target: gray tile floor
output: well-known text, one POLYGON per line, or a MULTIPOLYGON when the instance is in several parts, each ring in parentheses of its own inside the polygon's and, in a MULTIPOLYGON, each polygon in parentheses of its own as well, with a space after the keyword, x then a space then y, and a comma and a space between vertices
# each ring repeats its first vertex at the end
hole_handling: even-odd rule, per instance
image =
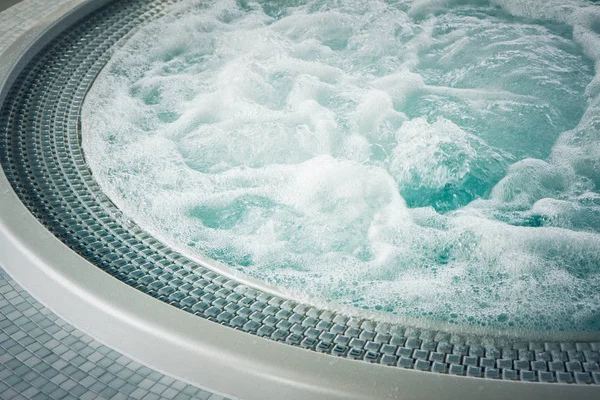
POLYGON ((103 345, 64 321, 34 299, 0 268, 0 400, 33 399, 138 399, 149 400, 168 399, 187 400, 192 399, 225 400, 221 396, 204 391, 150 369, 103 345))
POLYGON ((20 1, 10 0, 0 0, 0 54, 7 48, 20 36, 35 25, 43 16, 48 15, 71 0, 24 0, 20 1))

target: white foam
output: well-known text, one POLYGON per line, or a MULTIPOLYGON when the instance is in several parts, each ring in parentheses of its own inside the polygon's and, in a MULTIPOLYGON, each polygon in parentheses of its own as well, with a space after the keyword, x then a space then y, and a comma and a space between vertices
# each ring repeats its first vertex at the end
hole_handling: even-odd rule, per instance
POLYGON ((474 1, 422 1, 393 3, 348 0, 340 2, 308 2, 270 12, 259 3, 185 1, 173 13, 139 30, 114 56, 88 93, 83 112, 83 144, 90 167, 103 190, 135 222, 180 251, 216 258, 255 277, 325 299, 411 316, 462 323, 542 329, 598 329, 600 273, 600 80, 592 68, 600 69, 599 12, 582 0, 543 2, 512 0, 474 1), (495 6, 515 16, 507 19, 495 6))

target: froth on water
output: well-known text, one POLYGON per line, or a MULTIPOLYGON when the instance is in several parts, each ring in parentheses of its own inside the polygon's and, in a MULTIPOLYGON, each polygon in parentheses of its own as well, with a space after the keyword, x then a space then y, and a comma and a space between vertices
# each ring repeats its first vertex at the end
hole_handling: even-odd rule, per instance
POLYGON ((600 77, 600 8, 587 1, 299 1, 186 1, 167 16, 140 29, 114 55, 89 92, 83 114, 83 145, 95 177, 112 200, 138 224, 183 253, 206 255, 260 279, 322 299, 413 318, 506 328, 553 330, 600 330, 600 77))

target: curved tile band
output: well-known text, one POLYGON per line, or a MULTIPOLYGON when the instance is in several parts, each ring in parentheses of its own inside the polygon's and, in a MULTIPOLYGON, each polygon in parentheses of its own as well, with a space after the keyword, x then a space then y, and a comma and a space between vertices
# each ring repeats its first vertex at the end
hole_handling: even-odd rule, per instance
MULTIPOLYGON (((314 359, 314 352, 327 354, 318 361, 347 365, 361 364, 360 369, 370 368, 393 376, 407 369, 429 373, 408 376, 447 382, 471 385, 473 380, 451 376, 483 378, 493 387, 502 382, 501 390, 523 392, 523 385, 517 386, 506 381, 538 382, 534 391, 546 386, 600 394, 600 342, 592 340, 597 336, 582 337, 580 341, 539 341, 472 335, 464 336, 429 330, 423 331, 345 314, 301 303, 248 286, 197 263, 173 251, 128 220, 101 191, 86 163, 81 146, 81 109, 87 90, 110 57, 113 47, 128 36, 138 26, 163 14, 174 1, 144 0, 111 2, 79 19, 72 17, 74 24, 41 49, 30 48, 29 54, 36 53, 31 60, 12 72, 2 90, 3 103, 0 112, 0 162, 6 178, 17 197, 46 229, 81 257, 123 283, 193 316, 244 334, 254 344, 257 336, 270 340, 261 342, 265 347, 279 342, 289 345, 273 347, 275 352, 290 347, 312 350, 301 354, 303 359, 314 359), (584 385, 556 385, 576 382, 584 385)), ((327 390, 316 387, 310 391, 326 397, 327 390)), ((92 11, 93 2, 83 3, 92 11)), ((298 391, 299 383, 290 386, 298 391)), ((384 382, 392 388, 395 382, 384 382)))

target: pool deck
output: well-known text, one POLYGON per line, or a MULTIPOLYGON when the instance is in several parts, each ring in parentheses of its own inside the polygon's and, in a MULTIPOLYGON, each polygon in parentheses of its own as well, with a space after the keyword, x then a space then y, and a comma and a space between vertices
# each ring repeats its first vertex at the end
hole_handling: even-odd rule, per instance
POLYGON ((172 378, 136 362, 93 339, 57 316, 38 302, 0 268, 0 399, 6 400, 77 399, 99 399, 188 400, 192 399, 213 400, 225 400, 225 398, 172 378))
POLYGON ((10 0, 6 2, 3 0, 0 3, 0 54, 4 52, 15 40, 28 30, 32 28, 42 16, 48 15, 62 6, 72 1, 69 0, 24 0, 20 1, 10 0))

